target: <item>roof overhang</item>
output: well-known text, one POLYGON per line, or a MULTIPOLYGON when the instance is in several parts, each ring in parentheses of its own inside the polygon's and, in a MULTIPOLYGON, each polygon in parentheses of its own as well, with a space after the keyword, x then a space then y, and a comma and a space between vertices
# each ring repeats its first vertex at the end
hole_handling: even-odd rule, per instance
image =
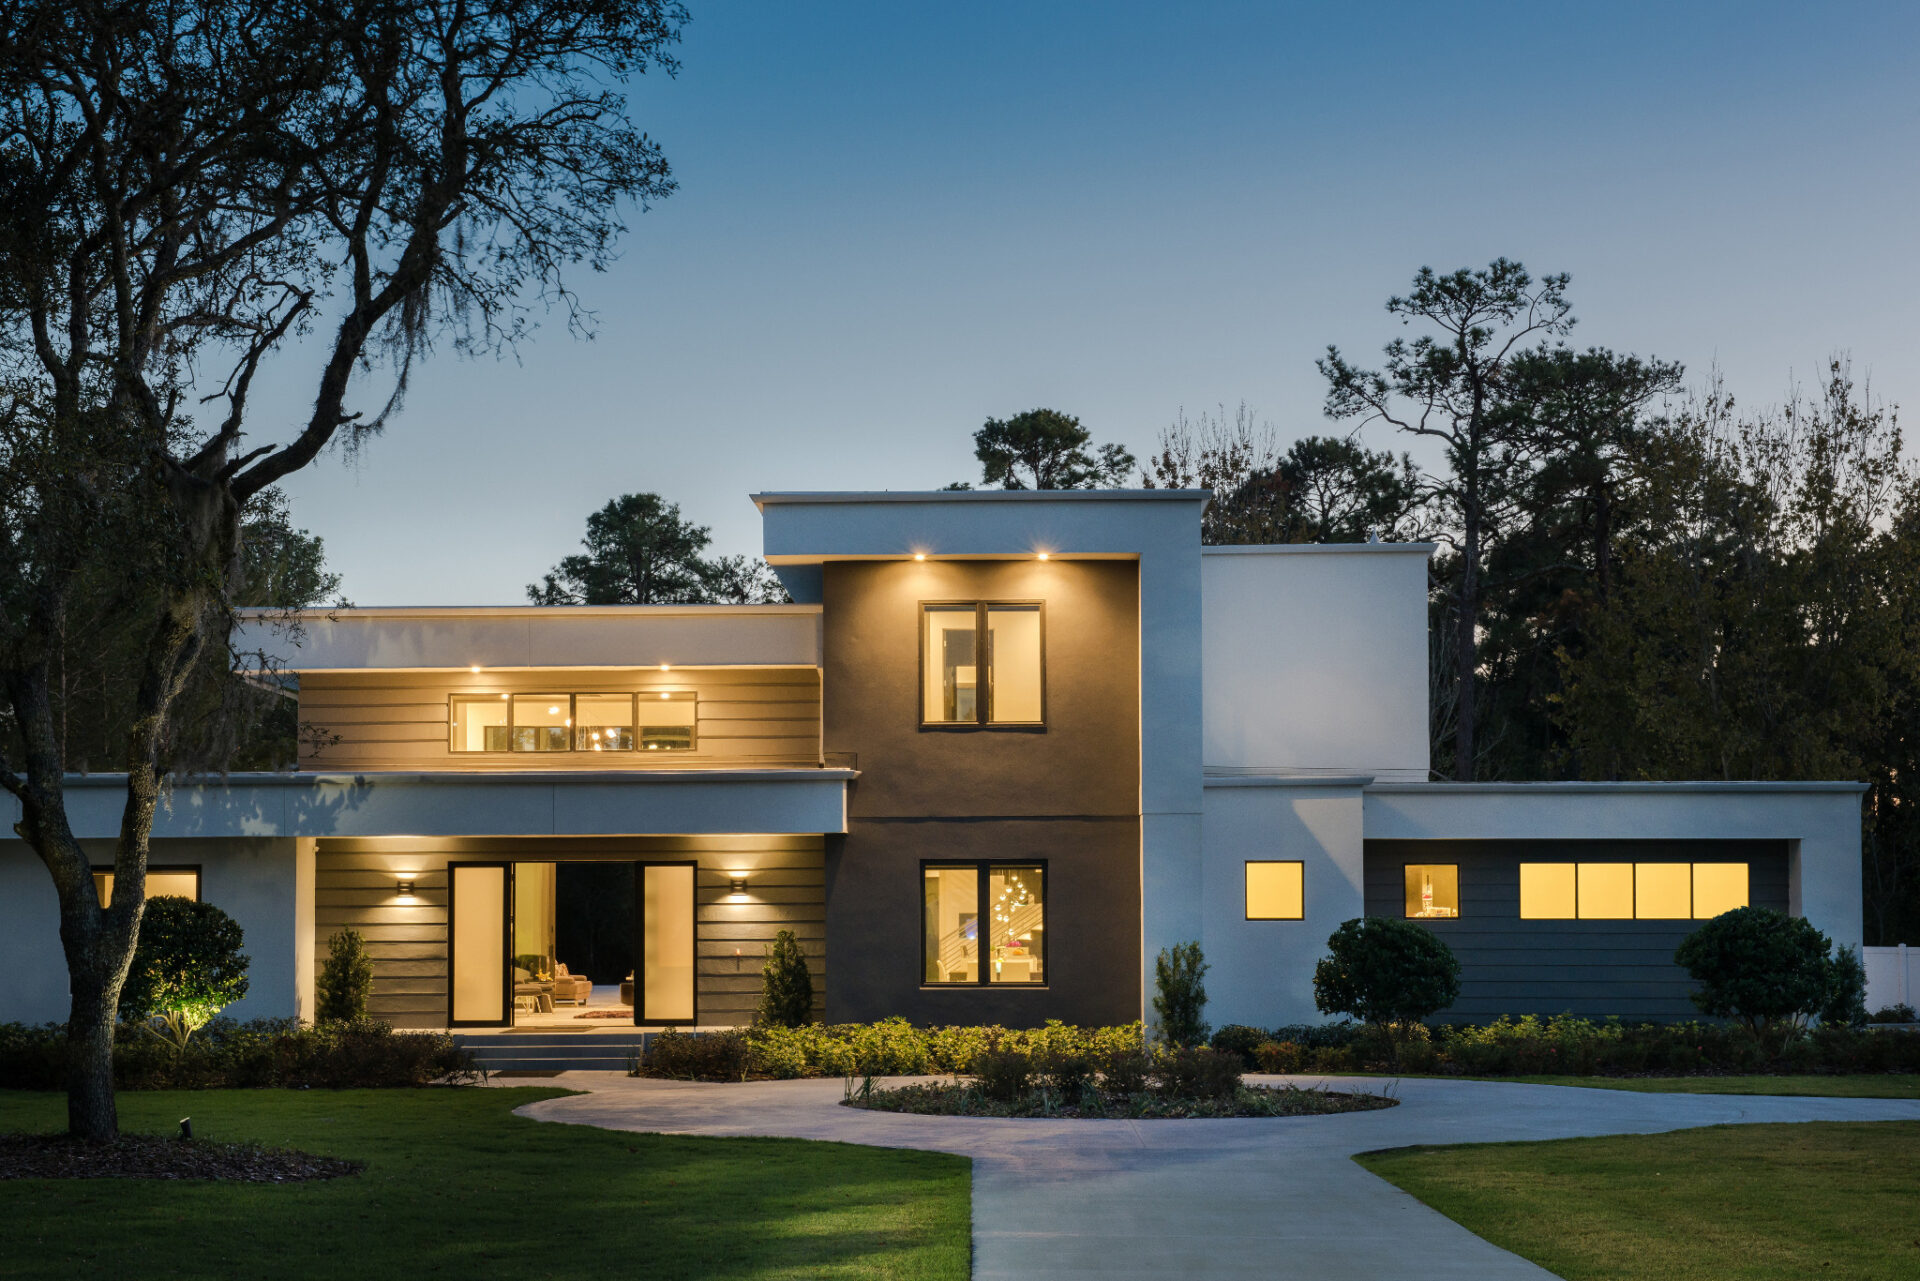
MULTIPOLYGON (((173 784, 154 818, 155 838, 788 834, 840 833, 846 831, 846 788, 858 771, 811 768, 649 771, 538 771, 491 773, 242 774, 173 784)), ((126 797, 124 775, 71 776, 65 786, 67 813, 76 836, 87 840, 117 837, 126 797)), ((8 798, 9 824, 19 821, 19 802, 8 798)))

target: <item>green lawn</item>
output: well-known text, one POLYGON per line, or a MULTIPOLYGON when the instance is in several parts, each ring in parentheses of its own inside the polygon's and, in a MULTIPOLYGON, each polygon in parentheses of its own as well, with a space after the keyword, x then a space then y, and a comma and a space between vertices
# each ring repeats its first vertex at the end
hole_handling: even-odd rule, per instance
MULTIPOLYGON (((1401 1074, 1402 1079, 1472 1080, 1511 1083, 1541 1084, 1658 1093, 1694 1093, 1861 1098, 1920 1098, 1920 1074, 1788 1075, 1681 1076, 1675 1077, 1619 1077, 1560 1075, 1527 1075, 1488 1077, 1401 1074)), ((1395 1074, 1364 1074, 1388 1078, 1395 1074)))
MULTIPOLYGON (((7 1277, 363 1277, 965 1278, 971 1261, 969 1161, 950 1155, 781 1139, 711 1139, 618 1133, 514 1118, 514 1107, 565 1092, 547 1088, 433 1090, 130 1092, 119 1096, 123 1129, 171 1132, 190 1114, 196 1138, 258 1141, 366 1161, 367 1171, 349 1179, 281 1186, 107 1179, 0 1181, 0 1255, 7 1277)), ((54 1130, 64 1123, 64 1096, 0 1091, 0 1130, 54 1130)))
POLYGON ((1816 1276, 1871 1281, 1920 1278, 1920 1220, 1915 1219, 1915 1153, 1920 1150, 1920 1122, 1725 1125, 1654 1135, 1400 1149, 1360 1155, 1356 1160, 1477 1234, 1572 1281, 1798 1281, 1816 1276))

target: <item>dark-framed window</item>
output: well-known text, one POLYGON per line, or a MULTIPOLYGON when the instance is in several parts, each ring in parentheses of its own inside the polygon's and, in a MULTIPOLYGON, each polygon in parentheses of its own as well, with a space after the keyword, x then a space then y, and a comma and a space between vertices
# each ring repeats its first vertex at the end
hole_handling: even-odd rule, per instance
POLYGON ((1404 868, 1405 914, 1408 919, 1454 919, 1460 916, 1458 864, 1406 864, 1404 868))
POLYGON ((1274 920, 1304 920, 1304 862, 1300 860, 1248 860, 1245 865, 1245 919, 1251 921, 1274 920))
POLYGON ((1043 860, 1011 861, 930 861, 922 863, 922 981, 925 986, 951 987, 990 986, 1037 987, 1047 984, 1046 935, 1046 865, 1043 860))
MULTIPOLYGON (((150 865, 147 870, 146 895, 149 899, 166 896, 184 897, 197 901, 201 899, 202 865, 150 865)), ((95 867, 92 872, 97 896, 102 907, 110 906, 115 875, 112 867, 95 867)))
POLYGON ((934 601, 920 603, 921 725, 928 728, 979 727, 1039 728, 1045 725, 1044 607, 1040 601, 934 601))
POLYGON ((449 699, 449 749, 455 753, 562 753, 695 750, 697 730, 697 696, 693 691, 537 693, 505 692, 452 694, 449 699))

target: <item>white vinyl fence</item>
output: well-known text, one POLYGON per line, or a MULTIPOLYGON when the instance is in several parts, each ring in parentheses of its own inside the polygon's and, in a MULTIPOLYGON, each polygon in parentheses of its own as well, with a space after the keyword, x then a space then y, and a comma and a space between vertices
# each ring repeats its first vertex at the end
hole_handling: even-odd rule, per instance
POLYGON ((1865 1002, 1869 1012, 1898 1004, 1920 1007, 1920 948, 1901 944, 1896 946, 1861 948, 1861 955, 1866 975, 1867 992, 1865 1002))

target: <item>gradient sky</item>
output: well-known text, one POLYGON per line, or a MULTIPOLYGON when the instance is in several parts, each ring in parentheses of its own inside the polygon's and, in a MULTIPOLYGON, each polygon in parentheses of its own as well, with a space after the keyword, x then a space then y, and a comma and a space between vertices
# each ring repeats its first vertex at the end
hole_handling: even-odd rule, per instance
MULTIPOLYGON (((288 483, 297 522, 320 535, 355 604, 507 604, 579 541, 586 514, 623 491, 657 490, 714 531, 716 552, 758 552, 755 489, 924 489, 978 476, 969 434, 987 417, 1055 406, 1144 455, 1176 414, 1247 400, 1288 439, 1326 429, 1314 359, 1329 342, 1370 363, 1398 329, 1382 306, 1421 267, 1480 266, 1500 254, 1573 277, 1574 341, 1678 359, 1697 377, 1716 361, 1742 401, 1771 402, 1843 350, 1885 399, 1911 402, 1918 384, 1920 5, 1414 5, 766 3, 692 1, 680 77, 636 83, 633 116, 664 145, 681 189, 631 225, 620 263, 577 284, 600 321, 589 343, 550 323, 513 360, 472 362, 440 354, 414 380, 403 415, 351 461, 333 453, 288 483)), ((260 390, 254 441, 283 436, 312 393, 295 361, 260 390)), ((1405 447, 1376 429, 1370 446, 1405 447)))

